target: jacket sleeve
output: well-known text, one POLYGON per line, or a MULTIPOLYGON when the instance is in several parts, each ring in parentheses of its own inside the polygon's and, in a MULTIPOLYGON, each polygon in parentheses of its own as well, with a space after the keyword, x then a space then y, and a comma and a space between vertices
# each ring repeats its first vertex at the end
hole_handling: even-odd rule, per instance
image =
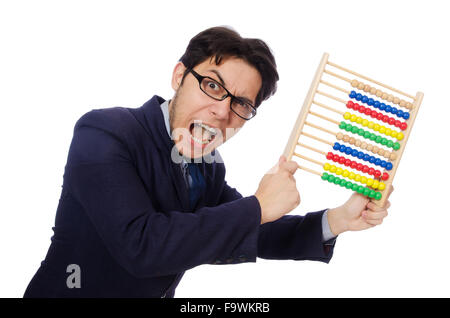
MULTIPOLYGON (((268 259, 314 260, 328 263, 332 257, 335 243, 335 238, 323 243, 322 228, 322 216, 325 210, 308 213, 304 216, 296 215, 286 215, 275 221, 266 223, 259 226, 258 245, 257 257, 268 259)), ((227 202, 235 200, 239 200, 243 196, 235 189, 226 184, 222 196, 222 202, 227 202)))
POLYGON ((94 125, 87 125, 79 121, 75 128, 64 176, 64 182, 74 197, 82 206, 109 251, 119 264, 136 277, 149 277, 175 274, 202 264, 225 262, 230 263, 239 263, 245 261, 256 261, 258 226, 260 222, 260 208, 256 197, 252 196, 221 204, 215 207, 204 207, 192 213, 177 211, 163 212, 155 210, 151 203, 150 196, 145 187, 132 162, 129 150, 119 135, 94 125))

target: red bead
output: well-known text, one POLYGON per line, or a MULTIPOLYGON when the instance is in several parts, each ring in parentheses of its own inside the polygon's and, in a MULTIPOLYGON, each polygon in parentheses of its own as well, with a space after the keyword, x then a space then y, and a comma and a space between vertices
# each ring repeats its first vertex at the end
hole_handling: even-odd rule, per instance
POLYGON ((368 172, 370 175, 374 175, 375 169, 371 168, 370 167, 368 172))
POLYGON ((357 167, 357 163, 353 161, 352 160, 351 167, 351 168, 355 169, 357 167))
POLYGON ((336 154, 334 155, 332 160, 335 162, 338 162, 339 160, 339 158, 340 156, 336 154))
POLYGON ((361 171, 363 166, 361 163, 358 163, 356 168, 357 168, 358 171, 361 171))
POLYGON ((370 116, 372 112, 370 108, 366 108, 365 112, 364 113, 369 116, 369 114, 370 116))
POLYGON ((398 120, 395 121, 395 126, 399 128, 401 127, 401 122, 398 120))
POLYGON ((405 123, 401 123, 401 127, 400 125, 401 130, 406 130, 407 128, 407 123, 403 122, 405 123))
POLYGON ((383 114, 381 113, 377 113, 376 119, 377 118, 378 120, 382 120, 383 116, 383 114))
POLYGON ((346 105, 348 109, 349 108, 352 109, 354 105, 355 104, 351 101, 348 101, 346 105))
POLYGON ((361 105, 362 106, 360 106, 358 111, 361 113, 364 113, 366 109, 365 107, 361 105))
POLYGON ((378 114, 378 112, 374 110, 373 110, 370 115, 372 118, 376 118, 378 114))
POLYGON ((341 164, 345 164, 344 163, 346 159, 346 158, 341 156, 339 159, 339 163, 341 164))
POLYGON ((378 178, 381 176, 381 172, 379 170, 375 170, 374 175, 377 179, 378 178))
POLYGON ((333 156, 333 153, 332 152, 328 152, 326 157, 328 160, 332 160, 333 156))
POLYGON ((387 180, 389 178, 389 174, 385 172, 384 172, 382 176, 383 181, 384 180, 387 180))
POLYGON ((352 161, 350 159, 346 159, 344 164, 346 165, 344 166, 350 166, 352 161))
POLYGON ((369 171, 369 167, 367 165, 363 165, 363 167, 362 171, 365 173, 367 173, 369 171))
POLYGON ((389 118, 388 122, 390 125, 394 125, 395 121, 395 119, 391 117, 392 118, 389 118))
POLYGON ((387 122, 389 118, 389 116, 385 115, 382 117, 382 121, 386 123, 387 123, 387 122))

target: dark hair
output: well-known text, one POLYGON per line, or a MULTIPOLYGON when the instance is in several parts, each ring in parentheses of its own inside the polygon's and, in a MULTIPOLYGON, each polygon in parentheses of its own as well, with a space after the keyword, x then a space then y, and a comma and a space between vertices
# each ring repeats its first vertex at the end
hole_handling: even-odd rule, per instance
POLYGON ((231 57, 241 58, 252 66, 256 68, 260 74, 262 79, 262 84, 255 101, 256 108, 265 100, 275 93, 277 88, 276 82, 278 81, 279 77, 277 72, 275 59, 266 43, 259 39, 247 38, 243 38, 235 31, 226 27, 212 27, 201 32, 191 39, 184 54, 180 59, 187 69, 184 75, 185 77, 190 69, 210 58, 214 58, 217 66, 223 61, 221 60, 231 57))

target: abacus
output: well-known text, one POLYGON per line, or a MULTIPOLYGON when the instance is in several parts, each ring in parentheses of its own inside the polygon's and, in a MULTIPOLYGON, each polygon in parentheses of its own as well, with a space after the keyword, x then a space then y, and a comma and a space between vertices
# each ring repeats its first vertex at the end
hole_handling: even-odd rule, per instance
POLYGON ((328 61, 329 53, 324 53, 300 113, 295 124, 283 154, 290 161, 294 155, 299 169, 321 176, 323 180, 357 192, 368 197, 379 206, 384 206, 388 190, 392 183, 424 95, 421 91, 414 96, 328 61), (323 172, 307 167, 305 163, 322 166, 323 172), (323 145, 331 146, 335 152, 320 149, 323 145), (351 90, 343 88, 344 84, 351 86, 351 90), (336 120, 333 116, 340 116, 341 120, 336 120), (312 158, 317 155, 319 159, 312 158), (305 152, 312 153, 308 156, 305 152), (323 162, 323 156, 327 161, 323 162))

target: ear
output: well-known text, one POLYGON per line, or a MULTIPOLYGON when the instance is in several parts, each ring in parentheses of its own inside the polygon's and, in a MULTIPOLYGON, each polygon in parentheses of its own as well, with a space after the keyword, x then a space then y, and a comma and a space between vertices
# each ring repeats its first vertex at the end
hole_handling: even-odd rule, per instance
POLYGON ((171 85, 172 83, 172 88, 176 91, 179 87, 181 83, 184 73, 186 69, 185 65, 180 61, 175 65, 172 76, 172 80, 171 85))

